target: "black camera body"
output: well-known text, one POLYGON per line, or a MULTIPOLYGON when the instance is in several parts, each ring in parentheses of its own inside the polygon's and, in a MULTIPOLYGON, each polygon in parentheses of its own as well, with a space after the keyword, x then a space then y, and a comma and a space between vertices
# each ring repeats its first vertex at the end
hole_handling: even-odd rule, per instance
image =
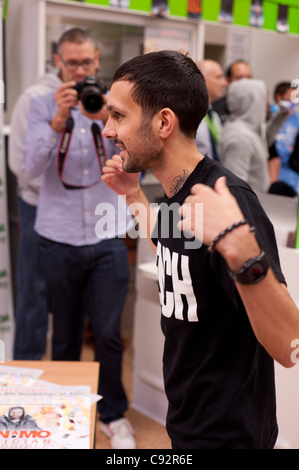
POLYGON ((88 113, 94 114, 98 112, 102 109, 104 103, 103 100, 102 95, 106 93, 107 89, 103 81, 98 79, 94 76, 87 76, 83 81, 79 82, 73 87, 78 93, 79 100, 81 101, 84 108, 88 113))

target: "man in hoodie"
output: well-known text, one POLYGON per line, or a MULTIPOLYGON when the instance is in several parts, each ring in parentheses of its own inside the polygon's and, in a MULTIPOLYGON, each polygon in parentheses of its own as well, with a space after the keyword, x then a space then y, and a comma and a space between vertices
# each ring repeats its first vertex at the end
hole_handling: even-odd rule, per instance
POLYGON ((20 237, 19 244, 17 267, 17 302, 15 316, 14 360, 40 360, 45 350, 48 321, 48 311, 45 290, 45 282, 41 271, 38 254, 38 247, 39 239, 33 228, 35 220, 41 181, 40 177, 30 178, 24 167, 24 155, 28 113, 31 100, 37 96, 48 93, 59 88, 62 83, 59 77, 53 73, 48 73, 36 80, 35 84, 26 89, 19 98, 14 108, 11 121, 11 132, 9 140, 9 167, 17 178, 18 192, 17 200, 18 204, 20 237))
POLYGON ((262 137, 262 127, 265 123, 266 119, 266 113, 267 91, 265 83, 263 81, 252 79, 242 79, 231 84, 228 91, 227 101, 230 112, 230 115, 223 128, 220 138, 220 144, 222 160, 221 161, 224 166, 251 186, 253 190, 264 192, 268 191, 270 184, 270 179, 268 165, 268 153, 265 141, 262 137))
POLYGON ((0 417, 0 431, 7 431, 5 430, 16 431, 17 429, 28 430, 32 430, 41 431, 36 422, 31 416, 27 414, 24 408, 20 407, 13 407, 8 410, 6 414, 0 417))

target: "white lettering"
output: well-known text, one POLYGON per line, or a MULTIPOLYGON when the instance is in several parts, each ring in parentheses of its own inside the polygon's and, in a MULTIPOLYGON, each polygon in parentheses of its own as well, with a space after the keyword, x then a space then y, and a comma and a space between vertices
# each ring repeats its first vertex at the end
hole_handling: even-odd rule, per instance
POLYGON ((101 203, 96 207, 95 214, 103 216, 96 224, 95 229, 96 236, 100 239, 115 237, 116 236, 115 231, 115 210, 113 205, 109 203, 101 203), (104 216, 104 211, 106 213, 104 216))
POLYGON ((171 257, 170 252, 168 248, 162 247, 160 243, 158 243, 157 252, 158 270, 159 286, 160 304, 161 302, 162 313, 165 317, 170 318, 173 313, 174 307, 174 297, 173 292, 167 292, 165 289, 165 275, 171 276, 171 257))
POLYGON ((197 305, 193 289, 192 282, 190 274, 189 265, 189 258, 183 254, 180 258, 181 260, 181 266, 182 280, 179 279, 179 257, 178 253, 174 252, 172 256, 172 273, 173 287, 175 298, 175 317, 178 319, 183 320, 183 306, 182 295, 185 295, 188 306, 188 321, 193 322, 198 321, 197 314, 197 305))
POLYGON ((184 309, 184 305, 182 296, 184 296, 187 310, 187 320, 190 322, 198 322, 197 309, 197 305, 192 283, 189 266, 189 257, 185 255, 180 255, 174 251, 171 255, 169 248, 162 246, 158 241, 157 250, 157 260, 158 274, 159 292, 162 315, 169 319, 174 314, 176 319, 180 320, 184 320, 183 313, 184 309), (166 290, 166 276, 168 276, 170 285, 172 279, 172 291, 166 290), (181 277, 179 274, 181 271, 181 277))
MULTIPOLYGON (((141 203, 132 203, 129 208, 127 212, 131 211, 134 217, 138 216, 142 219, 146 221, 147 221, 147 209, 145 205, 141 203)), ((138 222, 135 219, 135 223, 134 226, 130 231, 130 238, 134 239, 138 238, 138 236, 141 238, 147 238, 147 236, 140 227, 138 222)))

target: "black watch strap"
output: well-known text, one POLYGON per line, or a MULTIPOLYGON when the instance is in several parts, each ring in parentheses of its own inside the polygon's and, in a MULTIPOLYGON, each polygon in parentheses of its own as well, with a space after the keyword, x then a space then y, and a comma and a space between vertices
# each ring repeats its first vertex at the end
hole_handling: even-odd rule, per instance
POLYGON ((236 282, 246 285, 252 284, 256 284, 263 280, 266 276, 270 266, 269 260, 265 252, 263 250, 260 255, 256 257, 249 259, 243 266, 240 271, 236 272, 229 270, 229 274, 232 279, 236 282))

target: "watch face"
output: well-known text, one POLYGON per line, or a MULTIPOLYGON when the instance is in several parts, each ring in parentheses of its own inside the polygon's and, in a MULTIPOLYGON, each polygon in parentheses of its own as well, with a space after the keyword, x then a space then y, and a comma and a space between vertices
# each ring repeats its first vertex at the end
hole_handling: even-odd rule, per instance
POLYGON ((264 266, 259 262, 255 262, 249 269, 250 276, 251 278, 251 282, 254 283, 257 281, 261 280, 262 276, 266 275, 264 266))

